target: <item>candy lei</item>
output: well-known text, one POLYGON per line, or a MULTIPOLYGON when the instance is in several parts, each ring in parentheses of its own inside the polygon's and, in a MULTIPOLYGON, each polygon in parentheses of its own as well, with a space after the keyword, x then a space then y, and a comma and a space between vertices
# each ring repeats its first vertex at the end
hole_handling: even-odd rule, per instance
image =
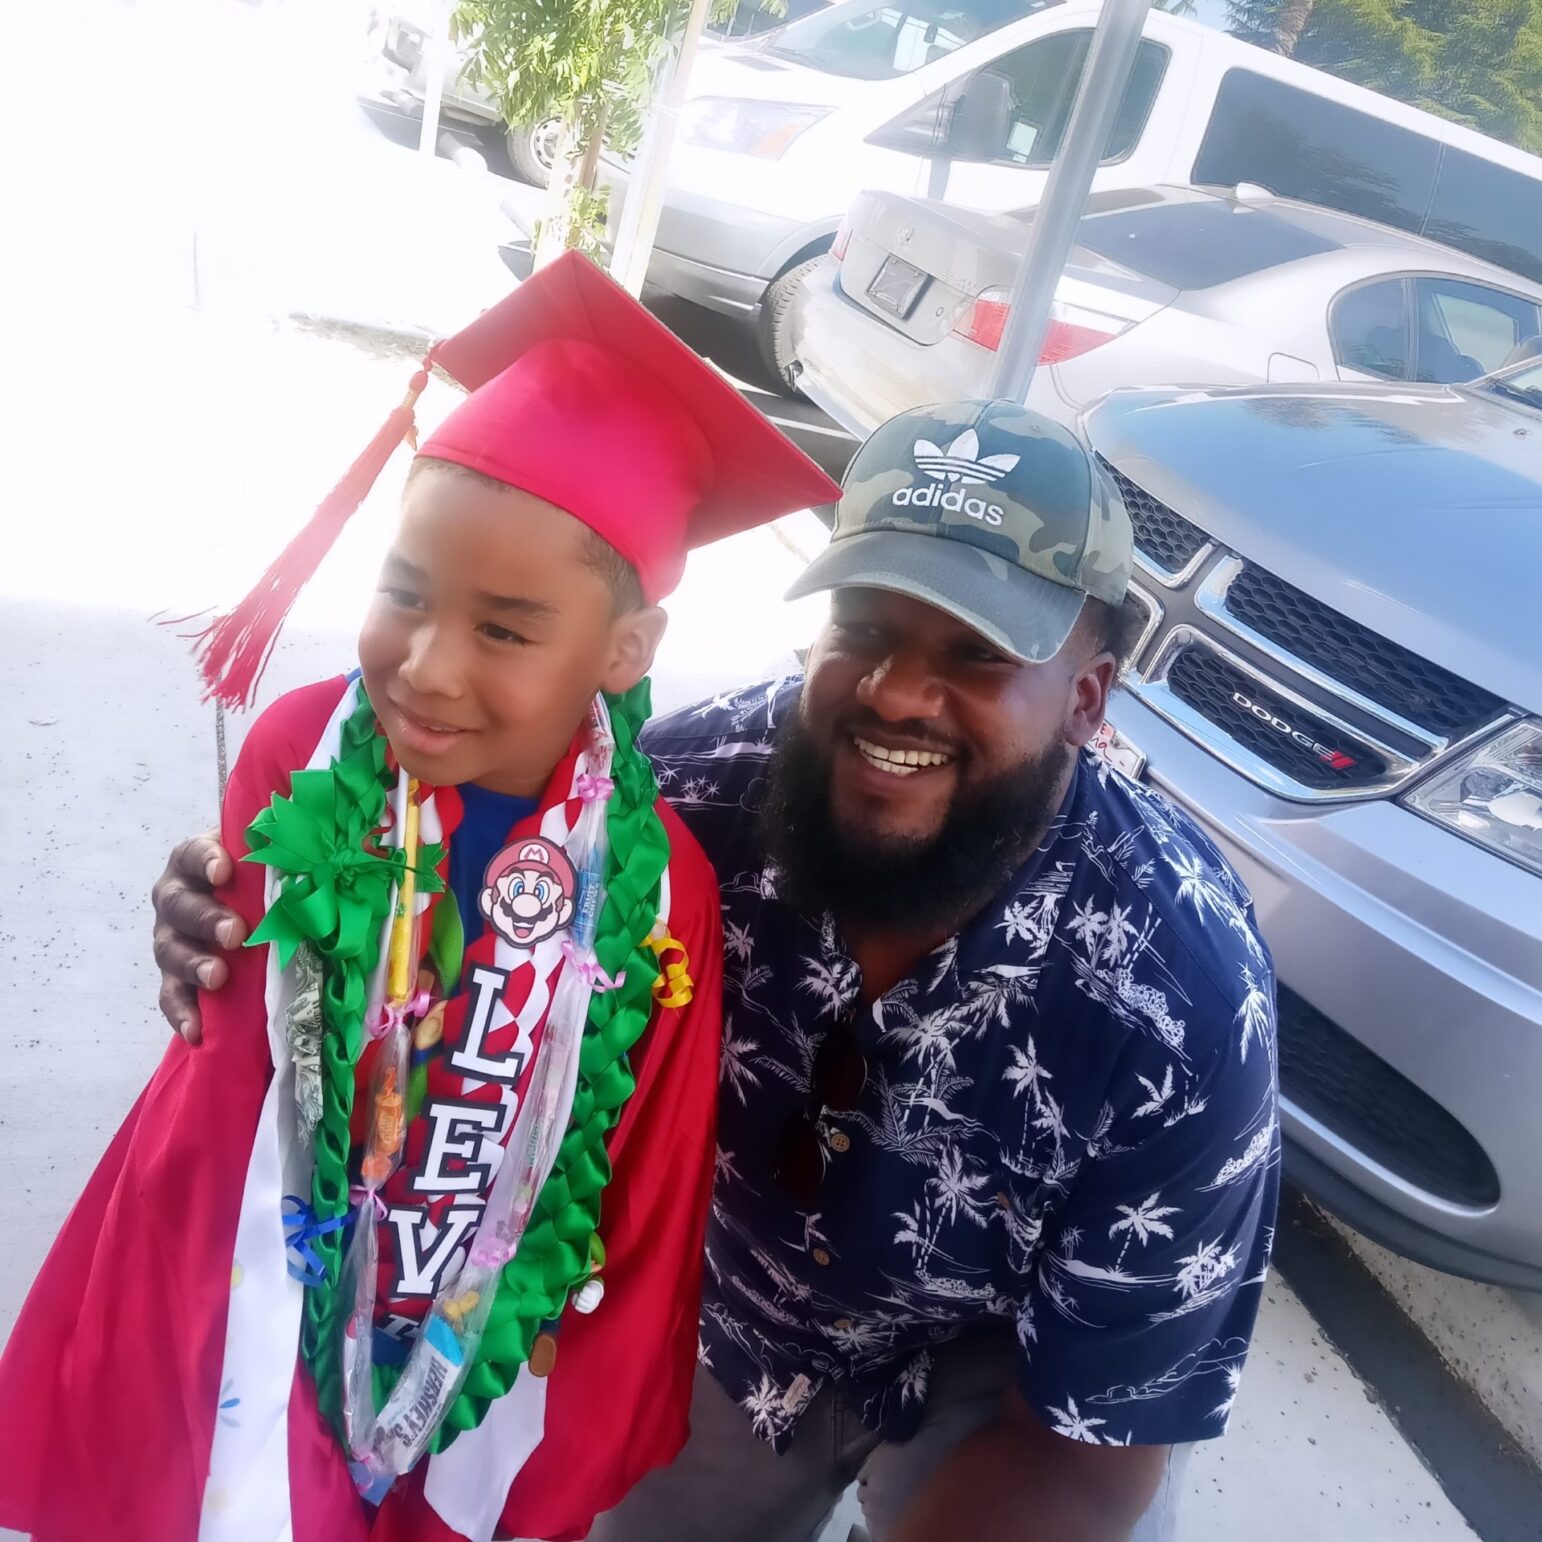
MULTIPOLYGON (((463 1385, 428 1447, 442 1451, 460 1431, 479 1425, 491 1402, 509 1391, 542 1325, 559 1316, 570 1294, 588 1279, 603 1190, 612 1175, 604 1143, 636 1085, 626 1058, 650 1022, 658 963, 646 944, 658 916, 660 881, 668 861, 668 838, 654 807, 657 791, 651 767, 634 742, 649 710, 645 681, 626 696, 608 698, 615 749, 606 819, 605 897, 594 945, 598 964, 620 987, 591 995, 569 1124, 518 1251, 504 1267, 484 1332, 463 1385)), ((368 837, 382 826, 392 776, 372 709, 360 685, 358 705, 343 725, 339 755, 329 772, 297 772, 291 800, 276 798, 249 830, 250 859, 271 864, 287 876, 253 941, 274 941, 284 965, 303 939, 323 962, 322 1114, 314 1135, 313 1211, 318 1222, 346 1215, 355 1067, 364 1041, 368 991, 402 854, 366 852, 368 837), (315 823, 298 837, 284 827, 303 797, 315 823)), ((342 1378, 337 1344, 350 1303, 340 1286, 342 1234, 336 1231, 314 1239, 325 1283, 307 1291, 301 1341, 323 1411, 341 1430, 342 1378)), ((420 889, 442 890, 442 851, 428 849, 417 868, 420 889)), ((401 1371, 396 1366, 374 1367, 374 1402, 382 1408, 401 1371)))

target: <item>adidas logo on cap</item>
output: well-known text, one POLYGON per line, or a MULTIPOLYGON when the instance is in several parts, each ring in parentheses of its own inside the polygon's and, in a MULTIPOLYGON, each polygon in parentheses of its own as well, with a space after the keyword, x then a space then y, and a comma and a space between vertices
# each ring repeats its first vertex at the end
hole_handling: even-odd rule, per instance
POLYGON ((993 526, 1001 526, 1005 512, 1001 506, 965 492, 965 486, 994 483, 1014 469, 1021 458, 1016 454, 980 455, 978 437, 974 429, 965 429, 945 450, 926 438, 917 439, 912 450, 917 467, 930 481, 897 491, 892 498, 893 506, 935 508, 959 513, 993 526))

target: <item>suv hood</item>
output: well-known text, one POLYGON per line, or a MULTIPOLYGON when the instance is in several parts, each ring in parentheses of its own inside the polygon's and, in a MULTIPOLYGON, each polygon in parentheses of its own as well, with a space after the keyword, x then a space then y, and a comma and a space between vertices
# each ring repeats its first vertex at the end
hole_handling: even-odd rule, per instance
POLYGON ((825 73, 793 61, 781 59, 754 46, 728 44, 697 55, 690 73, 688 98, 721 97, 837 107, 851 103, 857 90, 870 84, 825 73))
POLYGON ((1115 392, 1089 414, 1084 426, 1091 445, 1129 478, 1221 542, 1321 601, 1459 676, 1532 712, 1542 711, 1542 605, 1537 604, 1542 557, 1542 415, 1484 393, 1441 386, 1373 385, 1115 392))

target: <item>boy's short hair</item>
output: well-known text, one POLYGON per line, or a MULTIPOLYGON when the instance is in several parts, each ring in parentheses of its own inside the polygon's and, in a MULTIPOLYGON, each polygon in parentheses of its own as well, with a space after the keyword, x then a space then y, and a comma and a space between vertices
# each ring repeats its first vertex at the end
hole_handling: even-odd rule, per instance
MULTIPOLYGON (((613 596, 612 616, 617 617, 644 606, 644 598, 639 577, 635 569, 620 552, 588 525, 583 525, 583 559, 607 584, 613 596)), ((414 458, 406 479, 408 486, 423 467, 429 467, 477 482, 495 490, 511 491, 510 484, 458 463, 421 455, 414 458)))

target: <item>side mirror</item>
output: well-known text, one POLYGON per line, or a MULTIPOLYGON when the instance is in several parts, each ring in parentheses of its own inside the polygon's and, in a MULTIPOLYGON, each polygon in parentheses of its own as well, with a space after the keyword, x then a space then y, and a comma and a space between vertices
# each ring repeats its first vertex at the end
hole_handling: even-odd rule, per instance
POLYGON ((982 69, 966 79, 953 102, 946 132, 945 153, 956 160, 984 162, 994 160, 1005 152, 1011 132, 1016 104, 1014 86, 1009 78, 993 70, 982 69))

